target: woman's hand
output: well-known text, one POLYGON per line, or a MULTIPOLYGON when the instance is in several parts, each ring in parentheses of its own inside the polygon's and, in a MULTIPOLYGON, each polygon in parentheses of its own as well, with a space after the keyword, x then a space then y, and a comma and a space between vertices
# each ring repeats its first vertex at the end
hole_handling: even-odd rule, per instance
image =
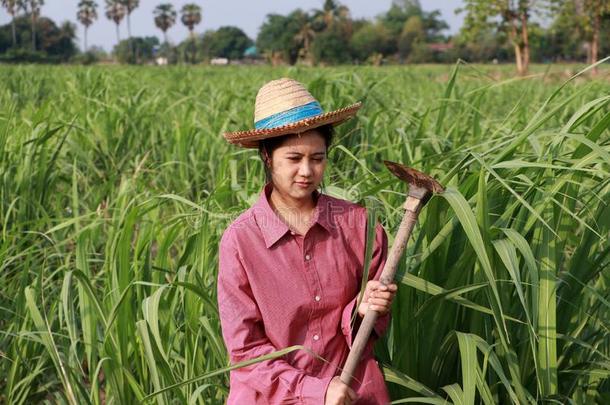
POLYGON ((380 316, 384 315, 390 311, 391 304, 397 290, 397 285, 393 283, 392 284, 384 285, 379 281, 375 280, 369 280, 367 283, 362 301, 358 308, 358 314, 363 318, 369 308, 378 312, 380 316))
POLYGON ((334 376, 330 382, 325 395, 325 405, 351 405, 352 401, 356 401, 357 397, 356 393, 347 385, 341 381, 339 376, 334 376))

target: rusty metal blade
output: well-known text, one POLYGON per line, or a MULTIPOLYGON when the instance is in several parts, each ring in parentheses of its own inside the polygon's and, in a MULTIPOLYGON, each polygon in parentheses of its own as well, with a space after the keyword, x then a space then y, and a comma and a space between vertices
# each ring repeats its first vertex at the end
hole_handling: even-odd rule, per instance
POLYGON ((402 164, 390 161, 384 160, 384 163, 389 170, 397 177, 403 181, 411 185, 428 190, 433 193, 439 193, 444 191, 444 187, 436 180, 426 174, 402 164))

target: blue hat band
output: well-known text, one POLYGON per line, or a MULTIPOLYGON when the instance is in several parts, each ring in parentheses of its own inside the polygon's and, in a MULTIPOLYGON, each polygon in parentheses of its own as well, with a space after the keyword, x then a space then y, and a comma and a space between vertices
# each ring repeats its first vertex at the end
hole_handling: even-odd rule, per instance
POLYGON ((294 123, 304 119, 313 117, 324 113, 318 101, 314 101, 307 104, 274 114, 270 116, 255 122, 255 128, 256 130, 277 128, 286 125, 294 123))

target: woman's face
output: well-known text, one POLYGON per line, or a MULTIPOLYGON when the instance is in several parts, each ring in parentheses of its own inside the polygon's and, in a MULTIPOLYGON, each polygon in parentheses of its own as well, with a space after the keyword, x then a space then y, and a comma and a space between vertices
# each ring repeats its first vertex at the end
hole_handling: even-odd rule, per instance
POLYGON ((311 193, 318 187, 322 180, 327 161, 325 139, 317 130, 313 129, 303 133, 299 136, 290 137, 274 150, 271 156, 271 170, 274 187, 284 196, 298 200, 311 198, 311 193))

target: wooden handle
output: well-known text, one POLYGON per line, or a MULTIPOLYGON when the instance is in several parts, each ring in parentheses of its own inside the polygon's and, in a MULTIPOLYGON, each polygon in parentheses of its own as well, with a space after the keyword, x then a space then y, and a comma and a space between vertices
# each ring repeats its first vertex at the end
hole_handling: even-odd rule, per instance
MULTIPOLYGON (((379 280, 384 285, 391 284, 394 280, 395 275, 398 263, 406 247, 419 213, 421 206, 423 205, 421 200, 409 196, 406 201, 404 206, 406 210, 389 253, 379 280)), ((366 313, 361 323, 342 371, 340 378, 345 384, 349 385, 374 326, 378 316, 378 312, 370 309, 366 313)))

